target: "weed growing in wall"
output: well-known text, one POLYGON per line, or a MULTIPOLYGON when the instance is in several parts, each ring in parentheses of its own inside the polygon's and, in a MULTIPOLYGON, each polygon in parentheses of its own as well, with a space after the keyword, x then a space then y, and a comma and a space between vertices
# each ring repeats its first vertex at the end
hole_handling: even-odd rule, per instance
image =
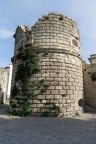
POLYGON ((64 18, 64 16, 62 14, 59 19, 59 20, 63 20, 64 18))

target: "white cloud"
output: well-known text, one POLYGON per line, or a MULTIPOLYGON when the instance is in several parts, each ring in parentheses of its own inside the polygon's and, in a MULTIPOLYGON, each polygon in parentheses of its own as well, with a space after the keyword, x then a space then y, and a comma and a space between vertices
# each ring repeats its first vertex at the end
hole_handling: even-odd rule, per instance
POLYGON ((5 39, 9 38, 13 36, 14 32, 7 30, 4 29, 0 29, 0 39, 5 39))

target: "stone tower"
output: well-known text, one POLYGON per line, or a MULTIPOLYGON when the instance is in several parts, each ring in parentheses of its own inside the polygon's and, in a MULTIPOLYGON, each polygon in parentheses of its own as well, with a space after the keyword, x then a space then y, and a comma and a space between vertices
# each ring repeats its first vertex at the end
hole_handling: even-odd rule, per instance
MULTIPOLYGON (((36 97, 31 97, 26 101, 28 102, 29 100, 28 110, 32 111, 31 112, 31 115, 40 116, 72 116, 76 114, 77 112, 81 113, 82 112, 82 108, 79 103, 83 98, 83 85, 82 62, 82 58, 80 54, 80 39, 79 30, 76 23, 70 18, 61 14, 56 13, 52 12, 47 15, 42 16, 31 28, 24 25, 25 26, 19 26, 17 27, 15 35, 14 34, 15 40, 15 45, 14 56, 12 59, 13 64, 13 68, 12 89, 15 82, 17 89, 18 87, 19 91, 21 88, 20 81, 15 81, 15 78, 17 70, 18 65, 22 63, 22 61, 17 59, 17 56, 19 52, 20 47, 23 47, 25 50, 27 46, 29 49, 31 44, 35 44, 36 48, 35 49, 39 56, 40 60, 38 64, 40 69, 40 71, 39 72, 32 75, 28 83, 35 84, 39 82, 44 83, 43 86, 43 90, 46 89, 46 90, 41 92, 42 86, 38 87, 39 86, 35 87, 34 93, 36 94, 36 97)), ((11 97, 9 109, 10 112, 14 112, 19 114, 24 112, 23 111, 23 105, 19 103, 26 100, 24 100, 25 95, 22 95, 22 92, 15 96, 13 94, 11 97)), ((29 92, 33 88, 29 86, 29 92)))

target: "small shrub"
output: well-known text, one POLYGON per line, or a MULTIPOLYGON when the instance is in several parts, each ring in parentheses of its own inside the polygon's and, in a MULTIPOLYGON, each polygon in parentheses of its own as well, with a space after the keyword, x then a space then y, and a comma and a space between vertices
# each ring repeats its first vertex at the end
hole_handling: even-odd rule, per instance
POLYGON ((44 84, 44 79, 40 80, 41 85, 43 82, 44 84))
POLYGON ((61 109, 58 107, 60 106, 55 105, 54 105, 52 109, 57 110, 61 109))
POLYGON ((41 103, 42 103, 42 99, 38 99, 41 103))
POLYGON ((43 117, 49 117, 49 113, 50 112, 46 111, 40 116, 43 117))
POLYGON ((13 109, 17 107, 17 105, 15 104, 11 104, 11 106, 13 109))
POLYGON ((66 97, 68 95, 66 94, 62 94, 62 97, 66 97))
POLYGON ((54 117, 57 117, 58 115, 58 113, 54 113, 54 117))
POLYGON ((49 102, 44 103, 47 105, 48 105, 51 103, 49 102))
POLYGON ((76 111, 75 116, 80 117, 80 113, 78 111, 77 113, 76 111))
POLYGON ((64 16, 62 14, 59 19, 59 20, 63 20, 64 18, 64 16))
POLYGON ((44 88, 42 89, 41 90, 41 94, 46 92, 46 89, 44 88))
POLYGON ((96 72, 94 72, 91 76, 92 81, 96 81, 96 72))
POLYGON ((18 49, 18 51, 22 51, 23 50, 23 46, 20 46, 18 49))
POLYGON ((49 16, 45 16, 45 20, 48 20, 49 18, 49 16))
POLYGON ((43 85, 43 88, 41 90, 41 94, 46 92, 48 87, 50 86, 46 85, 43 85))

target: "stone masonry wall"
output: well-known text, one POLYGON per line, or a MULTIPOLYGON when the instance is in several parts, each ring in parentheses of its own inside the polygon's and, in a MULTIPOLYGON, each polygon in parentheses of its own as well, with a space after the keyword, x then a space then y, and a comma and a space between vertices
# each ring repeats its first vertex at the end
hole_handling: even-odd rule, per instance
MULTIPOLYGON (((78 106, 78 102, 82 97, 83 93, 82 70, 81 72, 82 67, 82 63, 80 59, 79 61, 78 58, 71 55, 67 55, 63 53, 48 53, 48 55, 43 57, 44 53, 42 53, 42 62, 40 63, 41 67, 41 71, 39 74, 35 74, 33 78, 30 80, 37 82, 35 81, 39 81, 43 79, 45 80, 45 84, 49 85, 47 92, 41 95, 38 95, 37 100, 32 100, 33 106, 32 104, 32 109, 33 113, 37 113, 46 111, 51 112, 55 112, 51 110, 54 105, 55 104, 60 107, 60 112, 59 114, 60 116, 65 115, 75 115, 75 114, 78 110, 79 112, 82 111, 82 108, 78 106), (41 98, 42 102, 39 101, 41 98), (48 108, 50 107, 51 109, 48 108)), ((38 91, 37 92, 38 94, 38 91)))
MULTIPOLYGON (((53 116, 57 111, 59 116, 71 116, 75 115, 76 112, 82 112, 82 106, 81 108, 78 104, 79 100, 83 98, 83 84, 82 63, 82 58, 80 55, 80 45, 79 43, 80 39, 79 30, 76 23, 70 18, 57 13, 50 13, 47 15, 45 15, 40 18, 31 29, 31 31, 29 27, 25 26, 18 26, 18 27, 14 36, 15 38, 15 46, 14 57, 12 58, 13 64, 13 73, 12 84, 13 86, 15 81, 14 81, 17 69, 18 64, 22 63, 21 62, 21 61, 16 59, 16 55, 18 54, 18 49, 20 46, 32 43, 38 46, 36 49, 39 55, 40 59, 39 67, 41 71, 37 74, 34 74, 34 75, 30 80, 29 84, 36 83, 41 80, 43 79, 44 83, 48 85, 48 88, 46 92, 42 94, 40 94, 40 89, 36 87, 35 93, 37 94, 37 98, 33 99, 29 99, 31 103, 29 108, 32 110, 32 115, 36 115, 39 116, 43 114, 45 112, 47 112, 53 116), (58 110, 54 110, 54 105, 58 106, 59 108, 59 112, 58 110)), ((17 103, 18 101, 13 98, 11 98, 12 103, 17 103)), ((22 106, 21 108, 17 108, 16 111, 22 111, 22 106)), ((12 112, 13 110, 10 104, 9 110, 12 112)), ((17 83, 18 88, 20 87, 20 83, 17 83)), ((32 89, 31 87, 30 90, 32 89)))
POLYGON ((96 65, 94 64, 95 65, 87 64, 84 62, 83 64, 84 78, 84 93, 85 103, 90 106, 94 108, 95 110, 96 108, 96 81, 92 81, 91 76, 93 72, 96 72, 96 65))

